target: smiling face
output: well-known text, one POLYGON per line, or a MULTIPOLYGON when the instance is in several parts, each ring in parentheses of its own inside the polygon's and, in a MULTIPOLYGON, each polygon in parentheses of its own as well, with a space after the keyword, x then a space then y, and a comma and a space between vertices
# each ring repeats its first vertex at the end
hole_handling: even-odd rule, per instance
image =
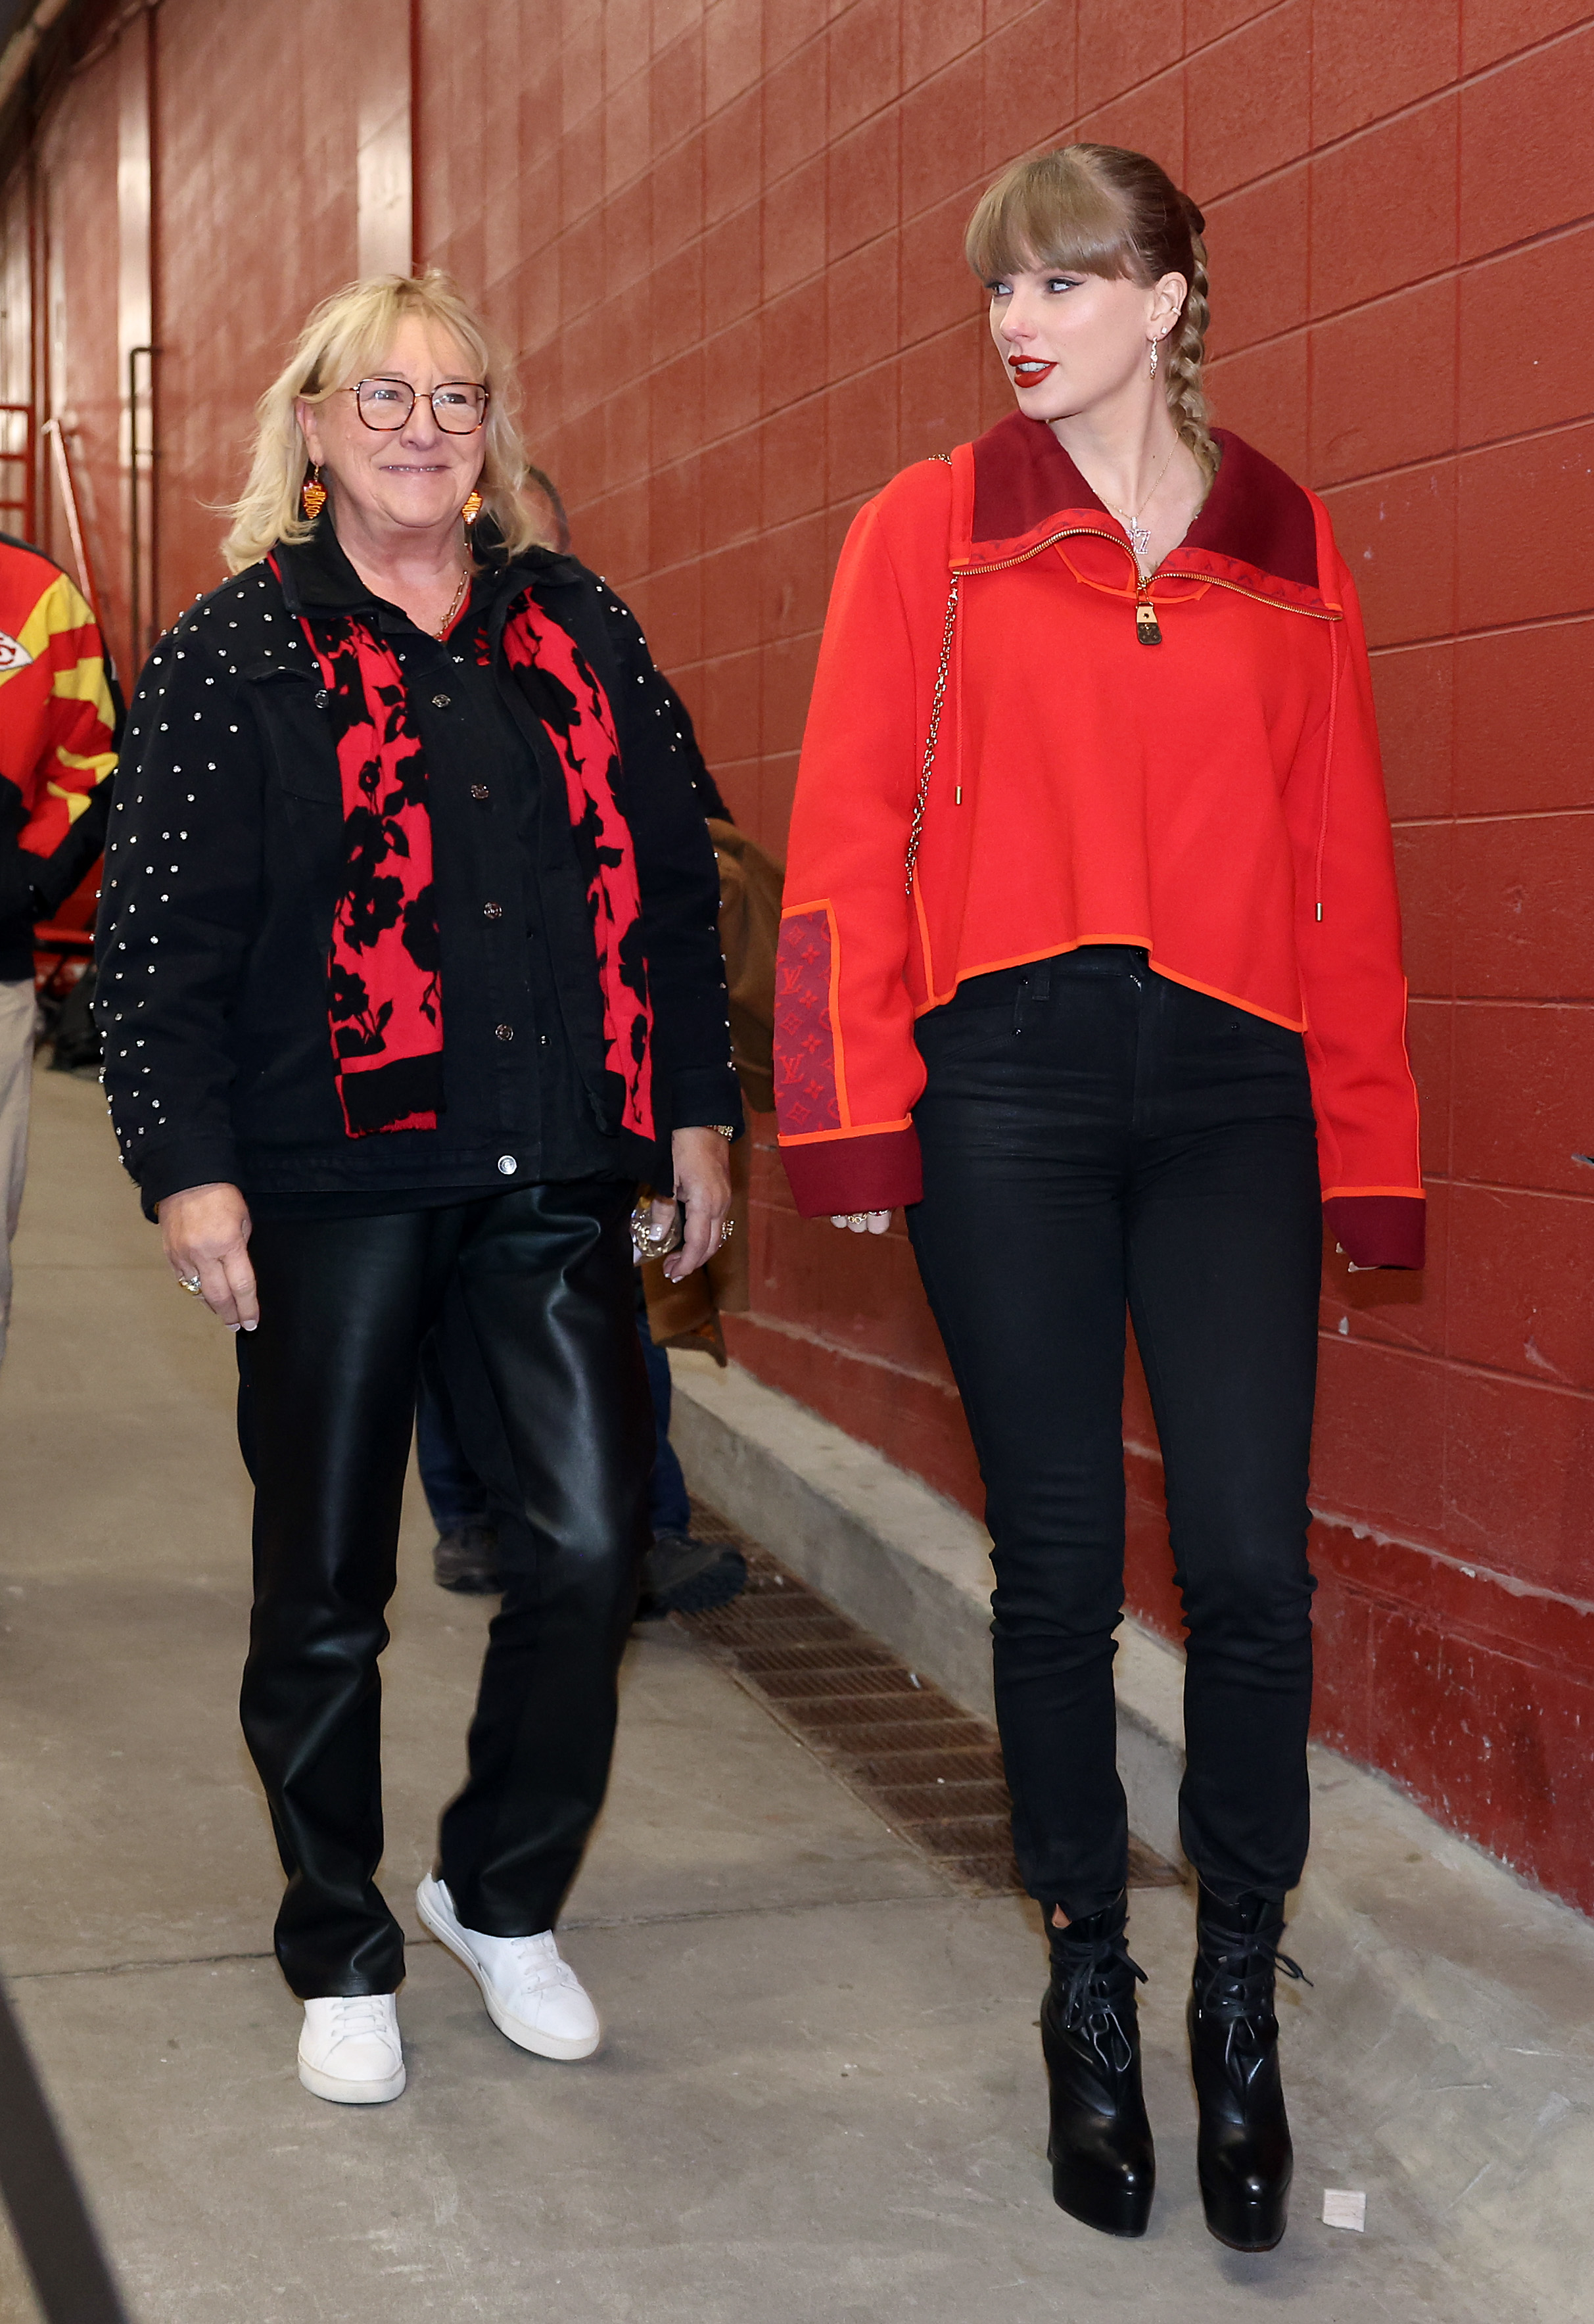
POLYGON ((402 428, 388 432, 373 430, 360 418, 351 380, 318 403, 301 401, 296 408, 312 461, 322 466, 340 530, 354 529, 373 544, 437 533, 453 525, 481 472, 484 456, 484 433, 451 434, 438 428, 422 392, 479 377, 453 340, 429 332, 418 317, 405 317, 381 360, 368 364, 361 376, 402 381, 417 392, 414 408, 402 428))
POLYGON ((1149 289, 1129 278, 1108 277, 1056 266, 1018 269, 990 282, 991 335, 1025 416, 1047 422, 1075 419, 1153 388, 1149 346, 1174 328, 1187 292, 1185 278, 1171 273, 1149 289))

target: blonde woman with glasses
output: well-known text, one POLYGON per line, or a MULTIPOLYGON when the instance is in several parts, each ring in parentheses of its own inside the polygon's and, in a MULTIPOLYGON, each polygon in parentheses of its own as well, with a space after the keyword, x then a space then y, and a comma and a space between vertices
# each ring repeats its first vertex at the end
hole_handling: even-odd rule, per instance
POLYGON ((457 1413, 468 1452, 495 1486, 505 1595, 491 1629, 462 1790, 443 1814, 437 1870, 418 1895, 421 1921, 475 1975, 493 2024, 527 2051, 575 2061, 598 2046, 599 2017, 552 1933, 605 1788, 615 1722, 617 1664, 637 1592, 654 1429, 632 1314, 632 1212, 639 1179, 676 1190, 686 1217, 671 1272, 689 1273, 720 1243, 729 1200, 726 1140, 741 1120, 717 935, 716 863, 645 641, 625 605, 576 559, 537 546, 516 493, 525 465, 502 371, 475 314, 444 278, 356 282, 318 307, 261 406, 253 468, 225 548, 234 578, 191 607, 150 659, 132 709, 113 818, 99 943, 106 1081, 122 1153, 180 1284, 236 1336, 241 1443, 255 1484, 254 1606, 240 1708, 287 1877, 275 1950, 303 2012, 299 2077, 319 2098, 358 2105, 397 2098, 405 2081, 395 2007, 404 1941, 374 1879, 382 1850, 378 1682, 421 1344, 434 1327, 478 1390, 457 1413))

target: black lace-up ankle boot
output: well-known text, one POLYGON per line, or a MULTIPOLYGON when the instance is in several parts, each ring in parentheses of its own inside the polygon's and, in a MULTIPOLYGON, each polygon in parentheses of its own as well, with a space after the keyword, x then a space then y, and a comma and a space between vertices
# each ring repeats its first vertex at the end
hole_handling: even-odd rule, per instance
POLYGON ((1147 2227, 1155 2181, 1154 2148, 1142 2094, 1135 1984, 1145 1978, 1126 1950, 1127 1897, 1122 1894, 1111 1906, 1059 1930, 1047 1916, 1053 1974, 1040 2010, 1043 2046, 1050 2088, 1049 2149, 1055 2203, 1070 2215, 1103 2232, 1122 2236, 1141 2236, 1147 2227))
POLYGON ((1196 1957, 1187 2016, 1193 2070, 1199 2108, 1198 2173, 1208 2229, 1224 2245, 1240 2251, 1266 2251, 1276 2246, 1285 2231, 1293 2151, 1280 2078, 1274 1996, 1276 1972, 1307 1982, 1297 1964, 1277 1950, 1285 1924, 1281 1904, 1254 1894, 1226 1904, 1202 1886, 1198 1895, 1196 1957))

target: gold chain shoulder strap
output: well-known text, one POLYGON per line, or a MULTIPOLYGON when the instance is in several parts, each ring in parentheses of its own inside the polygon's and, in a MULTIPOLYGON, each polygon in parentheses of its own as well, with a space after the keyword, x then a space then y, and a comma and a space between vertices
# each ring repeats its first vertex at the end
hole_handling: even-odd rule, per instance
MULTIPOLYGON (((906 893, 912 899, 917 862, 935 755, 956 621, 960 576, 954 572, 950 586, 938 668, 933 693, 931 713, 922 771, 911 822, 906 857, 906 893)), ((934 453, 929 458, 952 466, 952 456, 948 453, 934 453)))
POLYGON ((950 584, 939 661, 933 692, 931 711, 922 770, 910 827, 906 857, 906 892, 912 897, 916 869, 936 751, 955 629, 961 575, 954 573, 950 584))

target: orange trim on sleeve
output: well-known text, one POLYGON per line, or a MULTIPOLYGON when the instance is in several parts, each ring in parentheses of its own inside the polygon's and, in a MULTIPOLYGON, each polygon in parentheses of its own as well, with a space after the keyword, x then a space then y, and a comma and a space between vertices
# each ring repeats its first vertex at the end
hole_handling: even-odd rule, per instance
POLYGON ((777 1142, 782 1147, 793 1147, 896 1133, 912 1127, 911 1117, 906 1117, 899 1120, 807 1133, 780 1134, 777 1142))
POLYGON ((1325 1203, 1330 1200, 1361 1197, 1395 1197, 1426 1202, 1426 1192, 1422 1186, 1374 1185, 1336 1185, 1323 1189, 1322 1198, 1325 1203))

